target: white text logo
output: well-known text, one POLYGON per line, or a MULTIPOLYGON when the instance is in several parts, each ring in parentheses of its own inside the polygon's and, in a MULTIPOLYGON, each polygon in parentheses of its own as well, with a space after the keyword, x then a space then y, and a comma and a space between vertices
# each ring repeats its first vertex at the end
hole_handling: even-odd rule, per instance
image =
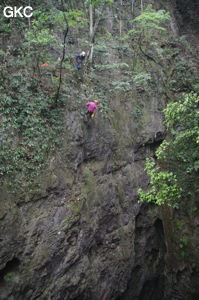
POLYGON ((23 7, 22 6, 18 8, 16 6, 12 7, 10 6, 8 6, 4 8, 3 13, 6 18, 14 18, 19 17, 23 18, 24 17, 28 18, 32 17, 33 13, 30 11, 33 11, 33 8, 31 6, 23 7))

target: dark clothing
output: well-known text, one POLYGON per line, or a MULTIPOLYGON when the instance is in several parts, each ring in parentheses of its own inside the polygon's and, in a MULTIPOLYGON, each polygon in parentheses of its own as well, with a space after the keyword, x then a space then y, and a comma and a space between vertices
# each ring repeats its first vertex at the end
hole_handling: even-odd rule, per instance
POLYGON ((87 115, 91 118, 94 117, 95 114, 91 111, 87 111, 86 114, 87 115))
POLYGON ((76 68, 79 69, 82 67, 82 64, 85 58, 86 57, 79 54, 77 54, 76 57, 76 68))

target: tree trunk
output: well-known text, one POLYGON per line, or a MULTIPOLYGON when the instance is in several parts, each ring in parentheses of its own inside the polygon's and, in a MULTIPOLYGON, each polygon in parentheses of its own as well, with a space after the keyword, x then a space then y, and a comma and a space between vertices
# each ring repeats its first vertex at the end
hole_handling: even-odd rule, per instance
POLYGON ((90 21, 89 19, 90 25, 90 37, 94 36, 93 35, 93 7, 91 4, 89 7, 89 17, 90 21))
POLYGON ((122 20, 119 20, 119 26, 120 38, 122 34, 122 20))
POLYGON ((134 8, 135 0, 132 0, 131 10, 133 14, 134 11, 134 8))
POLYGON ((143 8, 143 0, 141 0, 141 12, 142 14, 144 9, 143 8))
POLYGON ((90 47, 91 47, 89 52, 88 59, 92 64, 93 56, 94 40, 96 31, 98 27, 99 23, 101 19, 102 14, 104 10, 105 5, 105 1, 103 1, 99 10, 99 14, 98 18, 97 18, 94 23, 93 17, 94 11, 94 6, 92 5, 89 6, 89 13, 90 31, 90 43, 91 41, 90 47))
POLYGON ((91 63, 92 65, 93 57, 94 39, 94 30, 93 26, 94 28, 93 23, 93 6, 91 5, 89 6, 89 10, 90 26, 90 39, 91 43, 90 48, 91 46, 90 51, 89 60, 91 63))
MULTIPOLYGON (((31 18, 28 18, 28 25, 30 31, 31 28, 31 18)), ((29 1, 29 7, 30 5, 30 0, 29 1)))

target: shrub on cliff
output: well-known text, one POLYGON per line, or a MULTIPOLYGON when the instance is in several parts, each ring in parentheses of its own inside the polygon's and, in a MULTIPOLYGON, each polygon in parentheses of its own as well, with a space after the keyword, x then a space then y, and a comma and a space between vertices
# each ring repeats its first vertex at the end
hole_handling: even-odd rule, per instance
POLYGON ((196 188, 199 166, 199 96, 193 93, 185 95, 183 99, 178 102, 169 103, 165 111, 165 123, 168 133, 166 139, 157 150, 156 153, 160 167, 156 167, 154 162, 147 160, 146 167, 147 174, 150 176, 150 182, 152 186, 150 190, 146 192, 140 189, 138 191, 141 201, 148 202, 153 202, 158 205, 164 204, 175 207, 179 207, 179 199, 182 197, 188 199, 189 196, 194 197, 198 190, 196 188))

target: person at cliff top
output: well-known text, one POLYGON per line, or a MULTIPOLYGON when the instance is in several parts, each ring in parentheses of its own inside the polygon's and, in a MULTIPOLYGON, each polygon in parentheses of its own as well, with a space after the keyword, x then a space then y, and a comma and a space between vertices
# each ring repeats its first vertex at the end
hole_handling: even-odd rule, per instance
POLYGON ((100 102, 97 100, 92 101, 94 102, 88 102, 84 104, 87 106, 87 110, 86 114, 88 115, 92 118, 94 118, 95 115, 97 110, 97 106, 100 102))
POLYGON ((79 71, 80 68, 81 70, 82 64, 86 56, 86 54, 83 50, 81 53, 76 55, 76 67, 79 71))

